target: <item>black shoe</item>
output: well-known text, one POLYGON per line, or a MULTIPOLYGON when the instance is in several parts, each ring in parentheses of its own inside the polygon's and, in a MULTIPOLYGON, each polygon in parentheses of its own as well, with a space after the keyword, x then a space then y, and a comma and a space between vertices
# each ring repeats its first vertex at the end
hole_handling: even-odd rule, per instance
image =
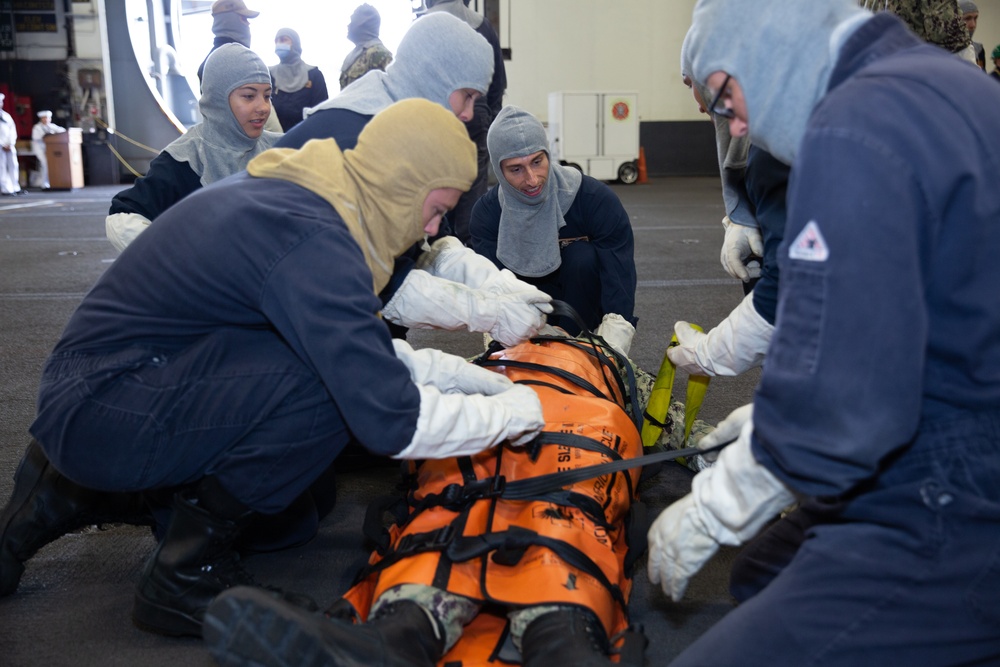
POLYGON ((564 608, 540 616, 528 624, 521 639, 522 667, 605 667, 611 664, 609 656, 610 647, 606 631, 598 619, 591 611, 580 608, 564 608))
MULTIPOLYGON (((216 595, 233 586, 257 586, 252 575, 244 569, 234 543, 242 530, 256 515, 240 505, 231 497, 223 498, 221 505, 228 505, 237 512, 228 519, 208 510, 205 500, 206 483, 204 479, 196 490, 186 489, 176 494, 175 507, 166 534, 147 563, 137 586, 132 616, 134 623, 142 629, 170 636, 200 636, 205 611, 216 595)), ((301 608, 316 610, 318 605, 308 596, 285 593, 276 589, 268 589, 275 595, 301 608)), ((217 484, 209 484, 219 506, 218 496, 225 493, 217 484)))
POLYGON ((216 662, 225 667, 243 665, 282 667, 434 667, 443 655, 443 639, 438 639, 428 616, 416 603, 401 601, 386 606, 385 613, 367 623, 355 624, 309 612, 281 600, 274 595, 258 589, 238 587, 221 594, 211 605, 205 617, 203 636, 216 662))
POLYGON ((199 505, 194 493, 188 489, 177 494, 173 513, 165 536, 147 563, 137 586, 132 616, 135 624, 142 629, 170 636, 200 636, 202 616, 214 597, 231 586, 255 583, 251 575, 244 570, 233 544, 242 527, 253 515, 247 511, 244 520, 230 520, 215 516, 199 505))
POLYGON ((11 194, 14 196, 24 196, 28 194, 27 190, 21 189, 11 194))
POLYGON ((38 442, 32 439, 14 475, 14 488, 11 498, 0 513, 0 596, 9 595, 16 590, 24 570, 24 563, 42 547, 65 534, 88 525, 106 523, 126 523, 136 525, 152 525, 153 519, 140 493, 109 493, 87 489, 66 478, 53 467, 38 442))

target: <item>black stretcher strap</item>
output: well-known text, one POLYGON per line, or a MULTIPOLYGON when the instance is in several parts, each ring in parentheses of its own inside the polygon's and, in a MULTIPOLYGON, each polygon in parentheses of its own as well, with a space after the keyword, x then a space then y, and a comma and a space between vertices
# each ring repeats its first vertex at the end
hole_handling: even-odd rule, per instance
POLYGON ((553 315, 563 316, 571 318, 581 330, 581 336, 588 339, 598 359, 602 359, 602 364, 611 365, 602 356, 597 349, 597 341, 606 349, 604 353, 615 357, 626 371, 629 377, 629 387, 632 405, 632 414, 637 430, 641 431, 642 425, 640 408, 636 394, 636 383, 633 370, 629 360, 611 346, 601 337, 591 332, 575 309, 567 303, 559 300, 552 300, 553 315))
MULTIPOLYGON (((588 495, 561 489, 548 491, 531 497, 517 498, 518 501, 532 501, 543 502, 565 507, 574 507, 581 511, 597 525, 609 530, 615 527, 607 521, 604 507, 596 500, 588 495)), ((504 496, 505 501, 509 499, 504 496)))
POLYGON ((479 364, 484 367, 492 367, 499 366, 527 370, 539 373, 552 375, 566 380, 597 397, 611 400, 601 390, 586 380, 577 375, 562 369, 535 363, 509 359, 488 359, 479 364))
MULTIPOLYGON (((525 447, 537 448, 544 444, 562 445, 606 455, 614 460, 621 460, 621 456, 617 451, 595 439, 579 434, 555 431, 543 431, 525 447)), ((539 451, 531 451, 533 461, 537 459, 539 451)))
POLYGON ((541 475, 533 478, 508 482, 504 486, 502 497, 509 499, 522 499, 535 496, 548 490, 562 487, 580 481, 612 473, 689 456, 719 451, 730 444, 733 440, 710 448, 702 449, 694 447, 645 455, 635 458, 608 462, 580 468, 541 475))
POLYGON ((521 380, 517 383, 530 386, 541 386, 546 387, 567 395, 575 395, 570 390, 551 383, 537 380, 521 380))
MULTIPOLYGON (((565 445, 606 455, 614 461, 622 460, 621 454, 617 451, 592 438, 572 433, 546 431, 542 433, 532 441, 525 446, 529 451, 529 455, 532 461, 537 460, 542 445, 550 444, 565 445)), ((625 477, 629 497, 634 496, 634 491, 631 478, 625 477)), ((521 500, 541 499, 547 494, 543 493, 536 496, 525 498, 517 498, 521 500)), ((586 507, 580 506, 580 509, 586 512, 591 512, 586 507)), ((505 492, 503 498, 511 498, 505 492)))
POLYGON ((668 424, 660 421, 652 416, 646 411, 643 411, 643 418, 648 421, 652 425, 661 429, 668 430, 672 428, 672 423, 668 424))
MULTIPOLYGON (((567 303, 559 300, 550 301, 553 307, 552 315, 569 317, 577 324, 581 331, 580 338, 567 338, 560 336, 537 336, 532 338, 531 342, 555 342, 568 345, 587 352, 595 357, 601 366, 611 370, 623 395, 628 395, 631 400, 631 416, 638 432, 642 427, 642 411, 638 401, 634 369, 628 359, 612 347, 601 337, 590 331, 574 308, 567 303), (625 371, 628 377, 627 391, 615 367, 608 357, 614 357, 625 371), (588 347, 583 341, 590 342, 588 347)), ((517 365, 513 363, 489 359, 491 355, 503 349, 502 345, 494 340, 485 352, 474 361, 477 365, 486 366, 517 365)), ((571 374, 563 376, 564 371, 556 374, 582 387, 598 396, 606 398, 615 396, 605 373, 601 373, 608 390, 608 396, 605 396, 589 383, 584 386, 572 379, 579 377, 571 374)), ((527 369, 531 369, 552 373, 555 369, 543 366, 519 366, 527 369)))
POLYGON ((549 537, 519 526, 510 526, 507 530, 475 536, 464 536, 455 538, 445 552, 448 558, 453 562, 463 562, 492 553, 494 562, 508 566, 515 566, 529 546, 540 546, 549 549, 565 562, 595 578, 600 584, 606 588, 623 610, 628 608, 620 588, 609 580, 603 571, 588 555, 570 543, 554 538, 549 537))

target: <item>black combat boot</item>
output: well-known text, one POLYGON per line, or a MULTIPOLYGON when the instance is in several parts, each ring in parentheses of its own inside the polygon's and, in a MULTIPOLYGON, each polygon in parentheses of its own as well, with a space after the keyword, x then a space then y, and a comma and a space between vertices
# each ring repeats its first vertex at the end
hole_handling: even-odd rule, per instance
MULTIPOLYGON (((195 487, 179 491, 175 497, 173 514, 165 535, 146 565, 137 587, 132 619, 139 628, 170 636, 200 636, 205 610, 216 595, 230 587, 240 585, 256 585, 252 575, 244 569, 234 544, 243 529, 257 515, 229 494, 214 477, 205 477, 195 487)), ((306 595, 287 593, 270 587, 271 592, 292 604, 310 611, 317 610, 316 602, 306 595)))
POLYGON ((38 442, 32 439, 14 475, 14 488, 11 498, 0 513, 0 597, 14 593, 24 570, 24 563, 44 546, 65 534, 89 525, 105 523, 126 523, 136 525, 153 525, 153 516, 146 506, 142 493, 111 493, 92 490, 71 481, 53 467, 38 442))
POLYGON ((611 664, 609 657, 610 646, 606 632, 599 620, 591 611, 580 608, 566 608, 541 615, 530 623, 525 630, 521 641, 522 667, 606 667, 611 664))
POLYGON ((229 510, 220 511, 205 499, 205 480, 194 490, 183 490, 176 495, 174 510, 166 534, 148 561, 137 586, 132 620, 139 628, 171 636, 200 636, 202 619, 209 604, 216 595, 231 586, 255 583, 251 575, 244 570, 233 544, 241 530, 254 514, 229 496, 229 510))
POLYGON ((211 605, 205 617, 203 636, 216 662, 224 667, 247 665, 265 667, 434 667, 443 655, 444 643, 427 613, 414 602, 400 601, 386 605, 377 618, 360 625, 310 612, 282 600, 274 594, 254 588, 238 587, 221 594, 211 605))

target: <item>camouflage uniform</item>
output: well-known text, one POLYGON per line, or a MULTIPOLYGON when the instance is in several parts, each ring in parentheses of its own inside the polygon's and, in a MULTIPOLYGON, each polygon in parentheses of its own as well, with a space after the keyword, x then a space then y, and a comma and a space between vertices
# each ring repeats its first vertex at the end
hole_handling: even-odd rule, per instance
POLYGON ((394 58, 392 54, 384 45, 376 44, 363 52, 351 65, 347 70, 341 73, 339 82, 342 89, 371 70, 376 69, 384 71, 394 58))
MULTIPOLYGON (((435 587, 419 584, 402 584, 386 591, 375 601, 369 619, 377 618, 381 609, 392 603, 405 600, 415 603, 436 620, 433 624, 436 633, 443 632, 444 647, 445 653, 459 641, 464 628, 479 612, 481 605, 477 602, 465 597, 435 587)), ((556 605, 538 605, 522 609, 512 609, 509 613, 511 639, 517 649, 521 651, 521 639, 528 624, 543 614, 573 607, 556 605)))
MULTIPOLYGON (((420 584, 402 584, 386 591, 375 600, 368 618, 374 620, 387 605, 402 600, 414 602, 436 620, 432 624, 439 639, 444 639, 445 653, 459 641, 465 626, 479 613, 481 605, 476 601, 436 587, 420 584)), ((698 441, 716 427, 699 420, 695 420, 687 443, 683 442, 685 411, 684 404, 673 400, 668 411, 667 426, 652 449, 658 451, 696 446, 698 441)), ((571 607, 560 605, 537 605, 518 609, 511 609, 508 614, 511 640, 517 649, 521 651, 521 640, 528 625, 539 616, 571 607)), ((628 360, 636 387, 636 401, 643 407, 647 404, 656 378, 628 360)), ((693 456, 682 462, 696 472, 712 464, 699 456, 693 456)), ((619 372, 625 386, 629 386, 630 372, 622 367, 619 372)), ((631 397, 626 396, 626 405, 631 405, 631 397)))
MULTIPOLYGON (((435 587, 419 584, 402 584, 386 591, 374 603, 368 619, 375 619, 386 605, 402 600, 416 603, 435 619, 435 633, 442 633, 446 652, 461 639, 463 629, 478 613, 481 605, 473 600, 435 587)), ((695 446, 702 437, 713 430, 714 426, 700 420, 695 420, 688 443, 683 443, 685 409, 682 403, 673 400, 668 412, 667 427, 652 449, 657 451, 695 446)), ((521 650, 521 639, 525 630, 530 623, 541 615, 570 607, 558 605, 538 605, 530 607, 510 610, 509 614, 511 639, 516 649, 521 650)), ((646 406, 656 378, 629 361, 636 384, 636 398, 640 406, 646 406)), ((711 465, 700 456, 693 456, 683 463, 696 472, 711 465)), ((621 368, 620 374, 628 387, 629 373, 621 368)))
POLYGON ((957 0, 864 0, 859 4, 875 11, 887 11, 893 13, 906 23, 915 34, 926 42, 934 44, 954 53, 961 51, 972 43, 962 12, 959 8, 957 0))

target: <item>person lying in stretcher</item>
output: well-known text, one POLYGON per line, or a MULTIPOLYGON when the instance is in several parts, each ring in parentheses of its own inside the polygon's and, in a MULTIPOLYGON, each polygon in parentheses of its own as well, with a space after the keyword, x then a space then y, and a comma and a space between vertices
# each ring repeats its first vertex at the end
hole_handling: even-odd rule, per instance
MULTIPOLYGON (((353 587, 324 614, 304 610, 265 592, 242 586, 220 595, 208 610, 204 626, 205 641, 219 664, 290 665, 309 659, 320 665, 483 665, 497 661, 530 666, 607 665, 616 653, 620 664, 641 664, 646 639, 629 625, 628 606, 633 565, 645 550, 647 519, 639 497, 641 466, 607 472, 580 469, 642 457, 641 416, 654 380, 602 338, 539 337, 510 348, 489 350, 475 362, 535 391, 542 403, 545 426, 540 436, 524 446, 506 443, 475 455, 406 463, 402 488, 406 491, 393 506, 370 510, 396 518, 385 534, 372 536, 379 543, 353 587)), ((677 427, 665 429, 661 445, 676 437, 677 427)), ((405 343, 397 342, 397 355, 412 355, 405 343)), ((712 429, 699 421, 694 439, 712 429)), ((672 406, 671 417, 683 418, 683 406, 672 406)), ((630 343, 609 334, 620 350, 630 343)))

